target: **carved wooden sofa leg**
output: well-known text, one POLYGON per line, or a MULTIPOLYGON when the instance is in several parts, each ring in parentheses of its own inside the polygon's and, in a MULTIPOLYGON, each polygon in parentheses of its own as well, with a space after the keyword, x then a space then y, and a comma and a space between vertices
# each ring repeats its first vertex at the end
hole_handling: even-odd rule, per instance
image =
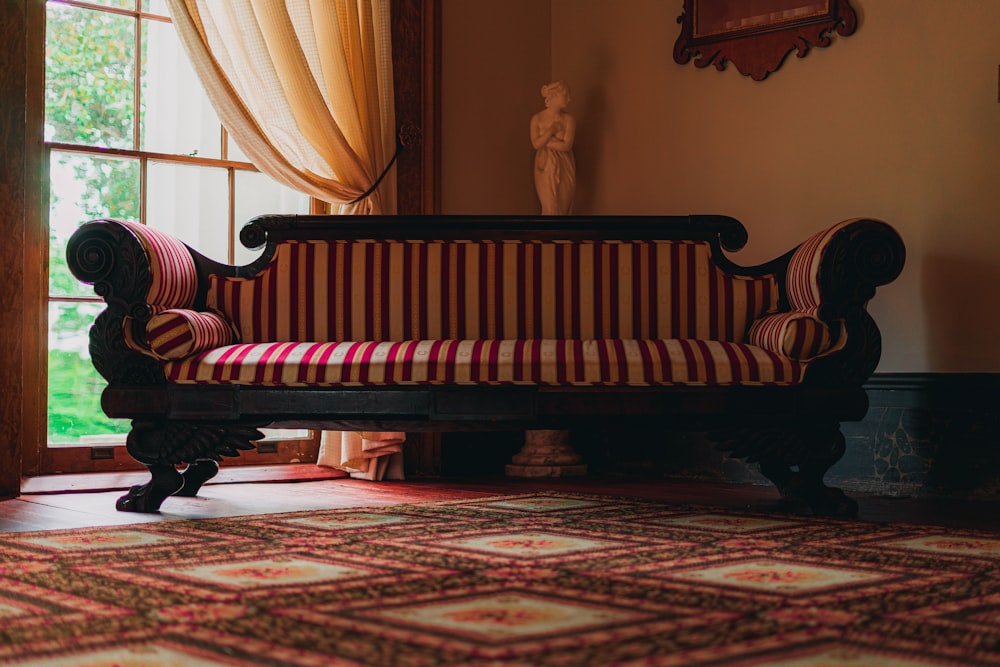
POLYGON ((210 459, 200 459, 191 464, 181 473, 184 480, 184 486, 173 495, 185 497, 195 497, 203 484, 217 475, 220 467, 217 461, 210 459))
POLYGON ((709 434, 711 438, 719 443, 719 448, 729 452, 735 458, 742 458, 751 463, 756 462, 762 474, 775 485, 784 500, 806 503, 815 515, 853 518, 858 513, 858 503, 849 497, 839 488, 827 486, 823 480, 826 473, 844 454, 846 447, 839 423, 817 425, 778 426, 761 430, 741 430, 709 434))
POLYGON ((173 465, 157 464, 146 465, 152 476, 150 481, 145 484, 132 486, 128 492, 116 501, 116 510, 123 511, 145 513, 150 513, 158 511, 163 501, 181 489, 184 484, 183 476, 173 465))
POLYGON ((126 442, 127 451, 133 458, 147 466, 151 474, 151 480, 145 484, 133 486, 126 495, 119 498, 116 504, 117 510, 145 513, 157 512, 166 498, 172 495, 191 497, 196 495, 204 483, 216 475, 219 469, 218 461, 225 456, 237 456, 241 450, 254 449, 254 442, 264 436, 257 428, 263 424, 250 425, 234 423, 220 424, 189 421, 148 421, 134 420, 126 442), (181 472, 176 467, 185 463, 189 465, 181 472))
POLYGON ((145 513, 158 511, 163 501, 171 495, 187 497, 195 497, 202 485, 217 474, 219 470, 219 463, 210 459, 201 459, 190 465, 181 473, 173 465, 159 464, 146 465, 151 473, 151 481, 145 484, 133 486, 126 495, 119 498, 116 504, 117 510, 145 513))

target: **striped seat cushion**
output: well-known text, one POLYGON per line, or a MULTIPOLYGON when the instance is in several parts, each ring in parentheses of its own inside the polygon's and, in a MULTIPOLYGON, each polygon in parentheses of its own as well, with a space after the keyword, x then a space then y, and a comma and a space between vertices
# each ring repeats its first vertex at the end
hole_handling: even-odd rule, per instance
POLYGON ((744 385, 793 385, 801 382, 805 364, 759 347, 741 343, 685 339, 627 339, 569 340, 535 339, 475 340, 444 339, 389 342, 290 342, 227 345, 183 360, 166 362, 165 369, 169 381, 181 384, 228 384, 270 386, 369 386, 438 384, 487 385, 518 384, 559 386, 744 385))

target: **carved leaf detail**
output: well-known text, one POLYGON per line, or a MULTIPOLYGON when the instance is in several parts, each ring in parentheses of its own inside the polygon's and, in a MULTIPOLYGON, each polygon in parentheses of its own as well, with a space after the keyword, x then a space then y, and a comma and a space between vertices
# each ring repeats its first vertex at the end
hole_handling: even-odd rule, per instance
POLYGON ((256 425, 234 424, 211 424, 181 421, 151 422, 135 420, 127 441, 127 450, 137 460, 146 464, 171 464, 192 463, 200 459, 208 459, 219 461, 224 457, 238 456, 241 451, 254 449, 253 442, 264 438, 256 425))

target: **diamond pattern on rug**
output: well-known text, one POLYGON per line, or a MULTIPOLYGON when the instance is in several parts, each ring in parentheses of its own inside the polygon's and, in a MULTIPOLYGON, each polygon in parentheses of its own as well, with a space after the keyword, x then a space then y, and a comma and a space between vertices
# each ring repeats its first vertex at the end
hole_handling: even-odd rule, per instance
MULTIPOLYGON (((409 576, 426 576, 426 569, 403 562, 394 567, 389 567, 390 563, 375 563, 361 556, 346 555, 337 561, 327 559, 325 554, 317 552, 313 557, 290 554, 266 554, 258 558, 248 555, 242 557, 202 561, 195 560, 181 564, 167 564, 145 561, 128 566, 107 568, 100 573, 104 576, 116 578, 147 590, 158 589, 165 595, 178 591, 207 600, 238 600, 240 595, 268 596, 279 590, 289 593, 328 590, 368 584, 374 581, 403 581, 409 576)), ((98 574, 93 568, 83 568, 93 574, 98 574)))
POLYGON ((893 540, 882 543, 878 546, 909 549, 961 556, 971 555, 975 556, 1000 557, 1000 539, 996 539, 953 536, 944 533, 925 535, 906 539, 893 540))
POLYGON ((842 567, 830 567, 801 564, 785 561, 767 559, 732 563, 672 573, 669 578, 693 582, 699 582, 721 586, 751 589, 759 591, 796 594, 806 592, 828 591, 837 588, 885 580, 885 576, 877 572, 853 570, 842 567))
POLYGON ((586 508, 590 509, 608 504, 595 500, 590 500, 579 498, 572 498, 553 496, 531 496, 493 501, 482 505, 484 507, 491 507, 501 509, 509 509, 527 512, 560 512, 586 508))
POLYGON ((169 576, 231 589, 254 589, 268 587, 325 583, 333 580, 354 579, 372 575, 376 570, 354 566, 346 566, 312 559, 271 557, 264 559, 175 567, 164 568, 162 572, 169 576))
POLYGON ((622 547, 623 542, 600 539, 584 538, 551 532, 531 531, 513 531, 442 540, 438 541, 435 545, 449 548, 516 558, 531 558, 563 556, 580 552, 622 547))
POLYGON ((323 666, 327 665, 451 667, 592 665, 718 667, 887 665, 891 667, 1000 664, 1000 531, 953 530, 670 505, 659 501, 549 492, 347 510, 330 510, 78 530, 0 534, 0 664, 32 665, 183 664, 323 666))
POLYGON ((416 604, 408 604, 365 612, 360 615, 373 619, 405 625, 482 643, 496 644, 569 632, 581 632, 655 618, 654 615, 634 610, 619 609, 606 605, 594 605, 575 601, 550 598, 519 591, 504 591, 488 594, 416 604))
MULTIPOLYGON (((324 605, 310 609, 289 609, 278 612, 301 622, 324 628, 326 637, 368 637, 370 642, 383 645, 393 642, 446 653, 455 651, 466 658, 450 662, 440 655, 440 664, 467 665, 469 656, 494 659, 530 656, 529 664, 535 664, 541 654, 558 649, 579 649, 612 641, 638 640, 661 633, 666 636, 679 632, 737 620, 740 614, 727 611, 691 608, 673 603, 650 602, 638 607, 633 601, 605 595, 594 595, 581 588, 567 589, 540 581, 524 586, 512 584, 518 571, 512 571, 505 581, 482 585, 467 579, 464 586, 457 579, 444 581, 445 594, 416 594, 374 605, 369 603, 324 605)), ((582 660, 556 664, 602 664, 582 660)))
POLYGON ((287 520, 288 524, 313 528, 323 528, 331 530, 357 529, 387 526, 415 521, 416 519, 409 517, 370 513, 342 513, 333 515, 310 517, 300 517, 287 520))
MULTIPOLYGON (((61 623, 71 624, 85 618, 109 617, 127 615, 130 611, 114 604, 114 600, 107 602, 89 599, 83 595, 76 595, 52 587, 52 575, 57 574, 52 568, 25 568, 32 571, 32 575, 50 579, 46 585, 26 583, 11 577, 0 577, 0 617, 3 621, 0 626, 10 628, 26 628, 36 624, 61 623)), ((0 646, 4 635, 0 631, 0 646)))
POLYGON ((803 655, 763 663, 755 661, 749 664, 759 665, 764 664, 774 667, 933 667, 937 666, 944 667, 953 663, 949 661, 939 661, 926 657, 909 657, 877 650, 846 646, 817 648, 803 655))
POLYGON ((45 533, 27 536, 15 541, 27 546, 36 547, 50 551, 68 552, 73 551, 115 550, 127 548, 143 548, 168 544, 176 544, 180 542, 180 538, 136 530, 109 531, 105 530, 89 530, 76 533, 54 532, 50 534, 45 533))
POLYGON ((771 529, 801 527, 802 522, 792 519, 759 517, 755 516, 744 516, 722 513, 700 513, 691 515, 661 518, 646 521, 665 526, 671 525, 680 527, 739 533, 759 532, 771 529))

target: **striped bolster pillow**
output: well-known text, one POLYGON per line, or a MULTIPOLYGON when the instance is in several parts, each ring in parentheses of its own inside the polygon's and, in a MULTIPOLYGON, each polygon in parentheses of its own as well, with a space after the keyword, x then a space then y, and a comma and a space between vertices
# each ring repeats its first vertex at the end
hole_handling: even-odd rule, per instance
POLYGON ((233 328, 227 319, 217 313, 180 309, 169 309, 154 315, 146 325, 146 333, 150 349, 158 357, 164 359, 180 359, 190 355, 236 342, 233 328))
POLYGON ((794 311, 763 316, 751 325, 748 335, 748 343, 799 361, 808 361, 832 351, 832 341, 830 331, 827 324, 812 314, 794 311))

